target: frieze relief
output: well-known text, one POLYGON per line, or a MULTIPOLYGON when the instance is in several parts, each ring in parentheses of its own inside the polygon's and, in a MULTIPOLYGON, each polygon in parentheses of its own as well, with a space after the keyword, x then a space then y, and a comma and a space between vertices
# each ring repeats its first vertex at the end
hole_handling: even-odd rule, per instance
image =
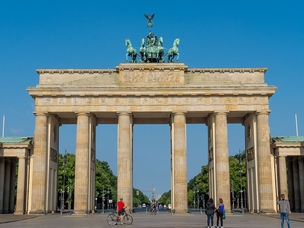
POLYGON ((57 104, 60 105, 65 105, 66 103, 66 98, 57 98, 57 104))
POLYGON ((132 71, 128 72, 122 72, 123 76, 122 78, 122 82, 180 82, 180 74, 179 72, 169 71, 154 71, 156 72, 150 71, 149 72, 143 71, 132 71))
POLYGON ((248 162, 254 160, 254 148, 253 147, 251 148, 246 151, 247 155, 247 160, 248 162))
POLYGON ((38 105, 52 106, 52 105, 56 106, 60 105, 64 106, 73 105, 100 105, 104 106, 113 105, 191 105, 209 105, 242 104, 248 104, 246 105, 256 104, 261 105, 260 110, 268 110, 268 104, 260 104, 261 99, 259 97, 255 97, 248 99, 244 97, 240 97, 214 96, 184 96, 180 95, 168 96, 149 95, 143 96, 114 96, 93 97, 52 97, 38 98, 38 105))
POLYGON ((52 147, 50 150, 50 161, 52 161, 56 163, 57 163, 58 152, 54 149, 52 147))
POLYGON ((211 97, 210 99, 210 103, 213 104, 218 104, 219 102, 219 98, 217 97, 211 97))
POLYGON ((246 98, 244 97, 238 97, 238 104, 245 104, 246 102, 246 98))
POLYGON ((213 160, 213 149, 210 149, 209 152, 209 157, 208 155, 209 159, 209 162, 213 160))

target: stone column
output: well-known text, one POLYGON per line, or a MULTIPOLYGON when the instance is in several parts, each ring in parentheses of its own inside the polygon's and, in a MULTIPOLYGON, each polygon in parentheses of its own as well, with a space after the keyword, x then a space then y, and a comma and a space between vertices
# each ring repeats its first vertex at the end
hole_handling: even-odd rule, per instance
POLYGON ((5 162, 4 158, 0 158, 0 214, 4 213, 3 212, 4 195, 4 189, 5 173, 5 162))
POLYGON ((75 170, 75 183, 74 206, 74 213, 79 214, 83 214, 88 213, 88 194, 89 172, 89 161, 90 163, 89 154, 89 113, 77 113, 77 124, 76 147, 75 170))
POLYGON ((302 214, 304 211, 304 157, 302 156, 300 157, 299 158, 299 177, 300 193, 301 209, 302 214))
POLYGON ((291 157, 288 157, 287 166, 288 183, 288 199, 290 203, 290 207, 292 211, 293 210, 295 209, 294 199, 294 195, 293 180, 293 163, 291 157))
POLYGON ((260 211, 267 213, 267 212, 272 213, 276 212, 274 184, 273 181, 273 171, 271 165, 270 141, 269 136, 268 116, 269 112, 266 111, 262 111, 257 113, 257 141, 258 151, 257 149, 258 177, 259 189, 260 211))
POLYGON ((5 174, 4 197, 3 213, 7 214, 8 212, 9 214, 9 205, 10 193, 10 189, 11 167, 11 161, 8 159, 6 159, 5 164, 6 162, 5 169, 5 174))
POLYGON ((36 122, 34 136, 34 145, 33 164, 32 168, 33 170, 32 174, 31 209, 30 214, 40 214, 45 213, 46 207, 45 209, 46 201, 46 172, 47 166, 46 162, 47 150, 47 114, 43 113, 36 113, 36 122))
POLYGON ((283 194, 287 195, 288 194, 287 179, 286 162, 286 156, 279 156, 279 165, 278 169, 279 173, 279 197, 282 193, 283 194))
POLYGON ((9 213, 14 213, 15 199, 15 187, 16 171, 16 160, 15 158, 11 158, 11 173, 10 177, 11 175, 10 186, 10 191, 9 208, 9 213))
POLYGON ((230 208, 231 203, 230 202, 230 184, 229 163, 228 144, 227 121, 227 112, 216 112, 215 115, 215 161, 216 183, 216 193, 217 199, 214 199, 216 204, 218 202, 218 198, 222 198, 227 208, 230 208))
POLYGON ((117 199, 122 198, 124 199, 125 204, 128 208, 132 208, 133 190, 132 182, 133 176, 133 160, 131 140, 132 138, 131 131, 132 133, 131 113, 123 112, 118 114, 118 169, 117 192, 117 199))
POLYGON ((186 117, 184 112, 177 112, 173 114, 174 130, 173 138, 174 136, 173 144, 174 142, 173 151, 174 154, 173 159, 174 164, 173 169, 174 181, 173 185, 174 191, 174 207, 175 213, 188 213, 187 192, 187 167, 186 144, 186 117))
POLYGON ((25 198, 25 193, 26 175, 25 157, 19 157, 18 167, 18 171, 17 188, 17 194, 16 205, 16 209, 15 214, 24 214, 25 210, 25 204, 24 206, 25 198))
POLYGON ((299 169, 298 160, 296 157, 293 161, 293 176, 294 192, 295 207, 295 211, 298 212, 300 212, 300 205, 301 207, 300 198, 300 193, 299 176, 299 169))

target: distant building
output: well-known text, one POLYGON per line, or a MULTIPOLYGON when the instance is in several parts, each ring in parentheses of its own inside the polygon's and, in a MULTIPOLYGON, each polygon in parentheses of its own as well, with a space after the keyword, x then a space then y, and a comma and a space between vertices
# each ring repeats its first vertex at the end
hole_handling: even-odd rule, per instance
POLYGON ((30 166, 30 156, 32 155, 33 145, 33 137, 0 137, 0 214, 12 213, 19 214, 23 214, 27 212, 27 201, 29 196, 30 174, 31 173, 30 166), (15 186, 16 168, 18 166, 17 175, 17 186, 15 186), (16 197, 15 194, 15 189, 16 191, 16 197))
POLYGON ((275 159, 275 175, 277 195, 285 194, 290 202, 291 210, 297 212, 304 212, 304 136, 281 136, 277 137, 272 137, 271 147, 272 149, 272 153, 275 159))

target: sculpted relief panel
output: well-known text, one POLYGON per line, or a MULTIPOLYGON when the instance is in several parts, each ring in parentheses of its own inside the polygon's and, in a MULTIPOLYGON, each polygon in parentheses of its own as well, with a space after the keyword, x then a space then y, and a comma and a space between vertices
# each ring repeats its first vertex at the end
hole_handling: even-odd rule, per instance
POLYGON ((113 96, 91 97, 52 97, 38 98, 38 105, 41 106, 80 106, 84 105, 103 106, 112 106, 118 105, 123 106, 127 105, 129 106, 156 105, 183 105, 187 106, 189 105, 202 106, 235 104, 236 105, 260 105, 262 110, 268 108, 268 103, 261 103, 257 104, 257 101, 266 101, 259 97, 249 98, 243 97, 221 96, 181 96, 177 95, 173 96, 159 96, 151 94, 153 95, 137 96, 113 96))
POLYGON ((160 72, 162 71, 155 72, 133 71, 135 72, 130 71, 128 72, 123 72, 122 75, 123 73, 122 81, 125 82, 180 82, 180 76, 179 72, 167 71, 160 72))
POLYGON ((153 70, 149 71, 143 70, 136 70, 132 71, 120 71, 119 75, 120 79, 120 85, 123 86, 142 86, 146 87, 155 86, 162 86, 179 85, 183 85, 184 81, 184 79, 183 75, 180 71, 162 70, 153 70))

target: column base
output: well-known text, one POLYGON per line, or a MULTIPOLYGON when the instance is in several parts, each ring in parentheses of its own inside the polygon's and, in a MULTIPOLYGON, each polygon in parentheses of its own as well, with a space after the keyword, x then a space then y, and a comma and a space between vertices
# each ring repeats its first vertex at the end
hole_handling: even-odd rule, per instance
POLYGON ((277 211, 273 209, 261 209, 260 211, 261 215, 263 213, 264 214, 268 214, 277 213, 277 211))
POLYGON ((86 215, 90 214, 90 211, 84 210, 75 210, 74 209, 73 214, 78 214, 76 215, 81 214, 83 214, 81 215, 88 214, 86 215))
POLYGON ((29 214, 41 214, 39 215, 43 214, 41 215, 47 214, 47 212, 43 210, 38 210, 34 211, 30 211, 29 214))
POLYGON ((14 214, 17 215, 21 215, 25 214, 24 211, 15 211, 14 214))
POLYGON ((173 209, 171 210, 172 214, 188 214, 189 213, 188 209, 173 209))

